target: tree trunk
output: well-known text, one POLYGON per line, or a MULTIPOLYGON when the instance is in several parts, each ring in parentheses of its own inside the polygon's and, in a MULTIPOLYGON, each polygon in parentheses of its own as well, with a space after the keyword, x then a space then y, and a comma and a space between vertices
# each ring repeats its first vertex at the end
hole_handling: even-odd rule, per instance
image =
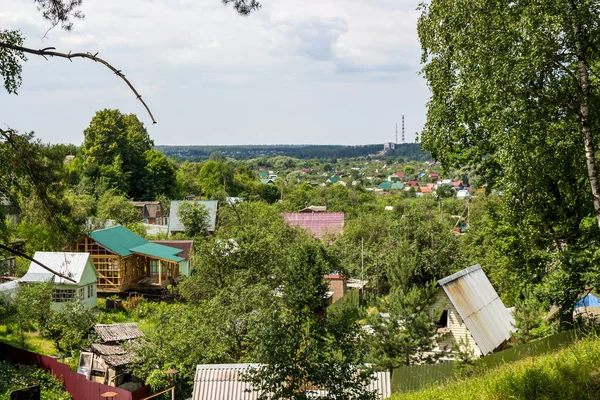
POLYGON ((573 32, 575 39, 575 48, 578 60, 578 74, 580 86, 582 92, 579 111, 579 115, 581 126, 581 134, 584 141, 585 155, 595 211, 598 226, 600 229, 600 183, 598 179, 598 174, 595 157, 595 145, 591 130, 589 100, 590 94, 589 67, 581 37, 581 30, 577 20, 576 11, 575 7, 571 2, 574 21, 573 22, 573 32))

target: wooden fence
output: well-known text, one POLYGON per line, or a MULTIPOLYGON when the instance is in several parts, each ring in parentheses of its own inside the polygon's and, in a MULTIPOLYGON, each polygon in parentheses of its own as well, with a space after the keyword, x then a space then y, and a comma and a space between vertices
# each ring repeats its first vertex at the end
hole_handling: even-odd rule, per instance
MULTIPOLYGON (((397 368, 393 370, 392 377, 392 393, 399 393, 421 389, 427 386, 437 383, 441 383, 455 378, 454 361, 448 361, 435 364, 414 365, 397 368)), ((481 358, 476 361, 476 366, 483 369, 496 367, 504 363, 517 361, 525 358, 538 356, 568 345, 575 341, 578 337, 577 332, 572 330, 534 341, 489 355, 481 358)))
POLYGON ((145 386, 133 392, 87 380, 85 376, 72 371, 68 365, 59 362, 54 358, 42 355, 13 347, 0 341, 0 360, 4 360, 13 364, 30 365, 35 365, 40 368, 49 371, 57 378, 62 381, 65 389, 71 396, 73 400, 105 400, 100 397, 100 393, 113 392, 117 393, 113 400, 139 400, 149 395, 150 390, 150 386, 145 386))

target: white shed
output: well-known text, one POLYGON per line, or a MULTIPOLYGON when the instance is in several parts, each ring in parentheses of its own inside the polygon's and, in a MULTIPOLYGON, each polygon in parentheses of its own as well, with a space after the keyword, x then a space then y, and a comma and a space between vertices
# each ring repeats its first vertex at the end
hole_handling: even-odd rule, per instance
POLYGON ((462 339, 468 347, 473 350, 475 357, 487 355, 503 345, 510 339, 513 328, 514 320, 513 316, 503 303, 479 264, 477 264, 438 281, 441 287, 435 295, 434 309, 443 310, 438 329, 438 351, 445 350, 452 350, 452 343, 459 343, 462 339))
POLYGON ((79 298, 87 308, 94 308, 97 304, 97 272, 92 261, 89 253, 51 252, 36 252, 33 258, 46 266, 59 273, 73 279, 75 283, 56 275, 33 262, 32 261, 27 272, 19 281, 25 283, 53 282, 53 301, 51 306, 54 310, 60 308, 62 303, 79 298))

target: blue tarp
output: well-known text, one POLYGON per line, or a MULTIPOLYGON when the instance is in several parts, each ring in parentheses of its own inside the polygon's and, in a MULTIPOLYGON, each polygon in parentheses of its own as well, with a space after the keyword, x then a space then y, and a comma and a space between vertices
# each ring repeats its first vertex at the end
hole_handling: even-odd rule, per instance
POLYGON ((575 309, 585 307, 600 307, 600 299, 592 294, 588 294, 578 300, 575 306, 575 309))

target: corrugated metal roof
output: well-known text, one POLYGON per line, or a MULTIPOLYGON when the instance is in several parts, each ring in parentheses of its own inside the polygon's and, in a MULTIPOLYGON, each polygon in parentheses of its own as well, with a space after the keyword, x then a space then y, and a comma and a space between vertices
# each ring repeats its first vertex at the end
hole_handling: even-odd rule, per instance
POLYGON ((131 255, 132 253, 129 249, 148 243, 148 241, 123 226, 114 226, 109 228, 99 230, 92 232, 89 236, 94 240, 107 249, 124 257, 131 255))
POLYGON ((454 306, 483 354, 485 355, 493 351, 505 341, 510 338, 513 327, 514 319, 504 305, 479 264, 477 264, 438 281, 454 306))
POLYGON ((184 260, 184 258, 174 255, 181 253, 183 250, 162 245, 156 243, 152 243, 148 242, 140 246, 135 247, 130 249, 131 252, 146 255, 157 258, 164 259, 175 262, 179 262, 184 260))
POLYGON ((161 245, 179 249, 182 251, 178 256, 183 258, 187 260, 189 259, 192 252, 194 241, 192 240, 150 240, 151 243, 156 243, 161 245))
POLYGON ((136 323, 120 323, 116 324, 96 324, 93 329, 97 332, 103 342, 108 343, 113 342, 117 342, 134 339, 145 335, 138 328, 136 323))
POLYGON ((340 235, 343 233, 344 223, 344 212, 321 212, 319 213, 283 213, 281 214, 288 225, 293 226, 298 226, 317 237, 318 238, 323 238, 326 234, 335 235, 340 235))
MULTIPOLYGON (((48 267, 59 273, 69 277, 79 283, 81 279, 86 266, 90 257, 89 253, 55 252, 36 252, 33 258, 48 267)), ((74 284, 72 282, 57 276, 32 261, 27 272, 20 280, 23 282, 36 282, 51 281, 58 284, 74 284)))
MULTIPOLYGON (((204 364, 197 366, 192 396, 192 400, 254 400, 258 398, 259 392, 253 389, 251 384, 243 381, 243 374, 250 370, 260 367, 260 364, 204 364)), ((391 394, 391 381, 389 372, 375 372, 375 379, 372 380, 369 386, 369 390, 376 391, 380 400, 387 399, 391 394)), ((311 391, 311 398, 318 398, 322 395, 326 395, 327 391, 311 391)))
POLYGON ((9 294, 13 292, 17 289, 19 285, 19 281, 18 280, 15 280, 0 284, 0 294, 4 295, 9 294))
POLYGON ((175 262, 179 262, 185 259, 175 255, 182 252, 180 249, 150 242, 121 225, 112 227, 92 232, 89 236, 94 240, 107 249, 124 257, 128 256, 134 253, 142 254, 157 258, 165 259, 175 262))
MULTIPOLYGON (((179 219, 179 208, 183 201, 173 200, 170 206, 170 213, 168 226, 169 232, 184 232, 184 225, 179 219)), ((208 218, 208 226, 207 230, 213 232, 215 229, 216 224, 217 212, 218 201, 214 200, 199 200, 198 203, 206 207, 209 213, 208 218)))

